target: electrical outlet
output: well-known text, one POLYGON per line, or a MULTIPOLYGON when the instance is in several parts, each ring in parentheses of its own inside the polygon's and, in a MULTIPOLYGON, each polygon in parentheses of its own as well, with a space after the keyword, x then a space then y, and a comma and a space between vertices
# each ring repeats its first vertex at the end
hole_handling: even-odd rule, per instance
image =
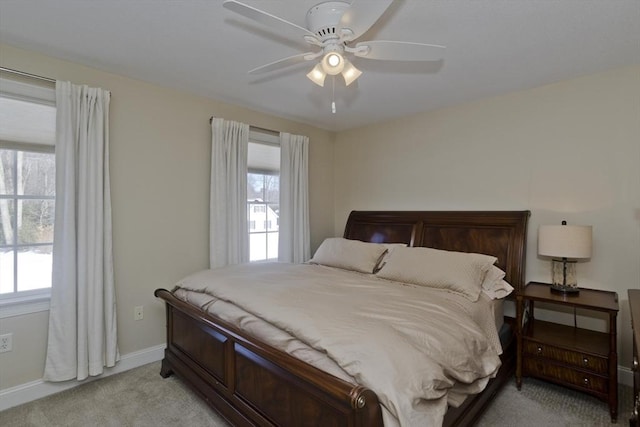
POLYGON ((9 334, 0 335, 0 353, 12 351, 12 333, 7 333, 9 334))
POLYGON ((143 318, 143 306, 138 306, 134 307, 134 320, 142 320, 143 318))

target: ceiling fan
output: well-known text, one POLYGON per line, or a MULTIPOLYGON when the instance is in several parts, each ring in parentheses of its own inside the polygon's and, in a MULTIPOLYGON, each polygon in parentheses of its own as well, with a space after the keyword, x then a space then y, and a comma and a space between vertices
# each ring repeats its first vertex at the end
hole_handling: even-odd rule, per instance
POLYGON ((362 0, 342 1, 326 1, 313 6, 306 14, 306 28, 269 13, 235 0, 226 0, 222 5, 227 9, 272 28, 282 34, 297 40, 301 40, 311 45, 311 51, 291 56, 260 66, 249 71, 252 74, 272 71, 305 61, 311 61, 321 58, 306 77, 318 85, 323 87, 327 75, 335 76, 341 74, 347 87, 363 73, 349 61, 348 56, 373 60, 400 61, 433 61, 442 59, 445 46, 411 42, 378 40, 356 41, 374 25, 395 0, 366 1, 362 0))

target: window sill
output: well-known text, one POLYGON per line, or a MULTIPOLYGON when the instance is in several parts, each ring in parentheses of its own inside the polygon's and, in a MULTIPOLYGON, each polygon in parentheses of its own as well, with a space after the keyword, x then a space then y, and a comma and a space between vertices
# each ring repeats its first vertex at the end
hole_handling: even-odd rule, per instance
POLYGON ((35 295, 23 296, 0 299, 0 319, 31 314, 44 311, 48 311, 50 307, 50 292, 48 289, 46 292, 42 292, 35 295))

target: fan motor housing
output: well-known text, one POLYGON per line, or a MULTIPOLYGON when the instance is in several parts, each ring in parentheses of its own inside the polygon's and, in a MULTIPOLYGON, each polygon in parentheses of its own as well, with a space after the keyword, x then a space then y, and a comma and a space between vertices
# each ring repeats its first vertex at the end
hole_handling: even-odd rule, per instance
POLYGON ((307 29, 317 35, 322 40, 329 38, 339 38, 338 25, 344 13, 350 7, 349 3, 338 1, 327 1, 314 6, 307 12, 306 19, 307 29))

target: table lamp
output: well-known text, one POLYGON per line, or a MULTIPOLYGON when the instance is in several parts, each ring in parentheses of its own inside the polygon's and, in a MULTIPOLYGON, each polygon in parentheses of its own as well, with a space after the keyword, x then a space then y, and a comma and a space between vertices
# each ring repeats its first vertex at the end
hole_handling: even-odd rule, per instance
POLYGON ((578 293, 576 273, 576 259, 590 259, 592 248, 592 226, 581 226, 567 225, 566 221, 562 221, 562 225, 545 225, 539 227, 538 236, 538 255, 552 257, 552 291, 563 293, 578 293))

